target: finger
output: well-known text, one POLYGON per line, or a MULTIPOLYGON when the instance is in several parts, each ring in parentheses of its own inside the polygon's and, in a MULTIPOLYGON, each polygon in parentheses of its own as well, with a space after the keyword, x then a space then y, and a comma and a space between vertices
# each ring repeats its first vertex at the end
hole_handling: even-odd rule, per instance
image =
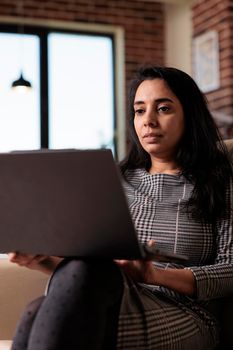
POLYGON ((147 242, 148 246, 151 246, 149 247, 154 246, 156 245, 156 244, 155 240, 152 239, 147 242))
POLYGON ((33 260, 34 261, 37 263, 40 263, 49 258, 49 256, 41 255, 36 255, 33 260))
POLYGON ((8 252, 8 256, 10 260, 10 261, 15 262, 22 261, 28 257, 29 257, 31 256, 27 256, 27 255, 16 252, 10 252, 9 254, 8 252))
POLYGON ((31 258, 24 258, 23 257, 19 258, 16 262, 19 266, 24 266, 26 267, 30 265, 33 259, 31 258))
POLYGON ((26 266, 31 263, 31 262, 35 257, 35 255, 28 255, 16 252, 12 253, 10 253, 10 261, 16 263, 21 266, 26 266))
POLYGON ((17 254, 16 252, 10 252, 9 254, 8 252, 8 257, 10 262, 14 262, 15 258, 16 260, 17 254))
POLYGON ((39 264, 40 263, 48 257, 41 255, 22 255, 19 260, 19 265, 28 266, 35 264, 39 264))
POLYGON ((125 265, 128 263, 128 260, 123 260, 115 259, 114 262, 118 265, 122 265, 120 266, 125 265))

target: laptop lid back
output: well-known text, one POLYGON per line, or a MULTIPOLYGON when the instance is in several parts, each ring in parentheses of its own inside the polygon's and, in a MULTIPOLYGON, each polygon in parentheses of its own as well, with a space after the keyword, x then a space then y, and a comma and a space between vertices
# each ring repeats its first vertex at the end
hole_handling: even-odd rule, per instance
POLYGON ((18 251, 30 254, 39 254, 63 256, 96 257, 107 258, 141 258, 141 252, 122 187, 119 174, 110 150, 47 150, 45 151, 34 151, 0 154, 0 252, 18 251))

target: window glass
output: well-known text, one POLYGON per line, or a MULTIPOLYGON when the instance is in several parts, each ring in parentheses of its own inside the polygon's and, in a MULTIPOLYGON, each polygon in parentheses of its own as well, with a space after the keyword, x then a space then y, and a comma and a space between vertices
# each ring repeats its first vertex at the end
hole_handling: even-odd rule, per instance
POLYGON ((48 38, 49 68, 49 148, 86 148, 113 147, 114 123, 113 96, 114 92, 113 73, 113 63, 112 42, 111 38, 105 37, 86 35, 50 33, 48 38))
POLYGON ((34 149, 40 148, 40 136, 39 83, 39 38, 34 35, 28 35, 5 33, 0 33, 0 45, 1 49, 0 62, 0 146, 0 152, 5 151, 17 150, 34 149), (12 82, 18 79, 21 72, 26 80, 30 81, 33 87, 30 92, 20 92, 11 88, 12 82))

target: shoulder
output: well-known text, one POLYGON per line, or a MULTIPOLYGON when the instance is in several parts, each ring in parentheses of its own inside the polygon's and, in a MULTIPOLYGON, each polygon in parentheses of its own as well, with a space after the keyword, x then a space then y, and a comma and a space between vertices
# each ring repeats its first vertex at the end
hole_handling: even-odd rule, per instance
POLYGON ((122 185, 125 193, 128 198, 133 197, 135 193, 135 191, 137 191, 141 185, 141 184, 143 181, 143 176, 144 170, 142 169, 127 169, 122 177, 122 185))
POLYGON ((138 168, 136 169, 130 169, 126 170, 123 176, 123 181, 128 184, 134 187, 137 187, 139 183, 141 183, 142 180, 145 176, 146 171, 144 169, 138 168))

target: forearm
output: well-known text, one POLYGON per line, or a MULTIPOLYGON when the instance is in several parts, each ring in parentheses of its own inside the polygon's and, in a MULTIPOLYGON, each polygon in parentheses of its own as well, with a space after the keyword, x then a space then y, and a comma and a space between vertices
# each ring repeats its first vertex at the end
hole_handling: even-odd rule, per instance
POLYGON ((155 267, 153 276, 151 281, 148 281, 149 283, 169 288, 177 292, 191 296, 195 296, 196 292, 196 285, 195 278, 192 272, 192 271, 185 269, 169 269, 171 268, 165 269, 156 268, 155 267))
POLYGON ((196 296, 196 281, 194 275, 191 270, 185 269, 172 269, 170 268, 166 269, 162 269, 155 267, 151 261, 143 260, 135 260, 131 261, 127 260, 115 260, 115 261, 127 275, 136 281, 148 284, 166 287, 171 289, 177 292, 191 296, 196 296))

